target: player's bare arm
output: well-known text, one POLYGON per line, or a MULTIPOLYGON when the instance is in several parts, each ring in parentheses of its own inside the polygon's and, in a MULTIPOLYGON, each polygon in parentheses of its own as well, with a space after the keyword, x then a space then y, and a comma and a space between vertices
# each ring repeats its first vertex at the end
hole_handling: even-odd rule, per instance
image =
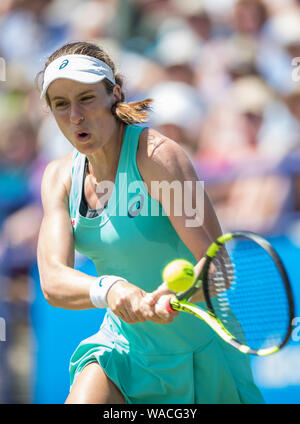
POLYGON ((70 178, 71 156, 69 155, 63 158, 53 161, 47 167, 43 176, 41 193, 44 213, 39 236, 37 256, 42 288, 45 297, 51 305, 68 309, 85 309, 94 307, 90 301, 89 290, 90 285, 95 278, 74 269, 74 246, 73 233, 68 206, 68 201, 70 186, 70 178))

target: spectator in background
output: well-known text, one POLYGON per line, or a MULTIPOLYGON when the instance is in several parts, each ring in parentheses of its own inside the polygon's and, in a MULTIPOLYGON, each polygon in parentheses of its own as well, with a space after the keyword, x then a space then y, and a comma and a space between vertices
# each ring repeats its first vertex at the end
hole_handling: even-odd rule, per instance
POLYGON ((256 155, 259 149, 259 131, 263 123, 263 115, 267 106, 271 104, 274 94, 264 81, 263 79, 253 76, 245 76, 234 80, 228 89, 227 93, 207 113, 196 159, 207 158, 211 158, 212 162, 217 162, 218 158, 225 160, 233 164, 242 160, 249 159, 249 155, 251 156, 256 155))
MULTIPOLYGON (((20 395, 17 388, 11 382, 17 383, 14 375, 17 365, 12 369, 7 355, 18 355, 19 348, 23 348, 16 339, 16 332, 20 322, 22 326, 21 333, 24 339, 24 324, 27 319, 28 308, 30 300, 29 295, 29 271, 36 257, 37 239, 42 214, 41 210, 39 189, 42 175, 45 166, 45 162, 39 155, 36 130, 26 116, 19 116, 12 121, 2 125, 0 144, 0 289, 0 316, 6 319, 7 336, 10 343, 5 343, 1 352, 0 373, 5 376, 3 391, 0 383, 0 400, 7 403, 14 402, 15 396, 20 395)), ((28 379, 28 367, 19 374, 28 379)))
POLYGON ((200 97, 196 91, 189 85, 181 82, 168 81, 157 85, 152 88, 147 95, 154 100, 153 107, 153 111, 151 123, 155 128, 166 136, 178 142, 185 150, 191 158, 194 158, 198 146, 198 142, 204 113, 204 107, 200 97))
POLYGON ((0 258, 1 272, 8 280, 8 289, 18 293, 13 286, 13 279, 21 275, 26 276, 28 271, 35 257, 37 237, 41 219, 41 210, 39 188, 42 175, 46 162, 39 156, 36 130, 25 117, 18 117, 13 122, 9 122, 4 128, 0 142, 1 161, 0 178, 0 208, 1 212, 0 227, 0 239, 1 251, 0 258))
POLYGON ((0 262, 2 274, 11 280, 8 285, 13 284, 13 278, 22 275, 26 275, 35 258, 37 238, 41 219, 41 209, 39 188, 46 161, 39 154, 36 129, 25 116, 21 116, 5 125, 0 142, 0 161, 1 165, 0 172, 0 243, 1 247, 0 262))
MULTIPOLYGON (((286 103, 289 109, 296 120, 300 123, 300 88, 299 81, 297 85, 296 83, 293 91, 288 95, 285 98, 286 103)), ((300 133, 299 135, 299 142, 300 140, 300 133)))
POLYGON ((300 56, 300 30, 299 26, 300 18, 300 12, 299 8, 294 7, 296 8, 288 9, 280 14, 274 16, 270 19, 269 24, 267 30, 268 37, 270 38, 288 53, 291 58, 300 56))
POLYGON ((226 68, 229 72, 232 78, 249 75, 259 75, 259 71, 257 68, 257 59, 261 49, 265 48, 266 39, 265 41, 264 28, 266 23, 269 18, 269 11, 263 0, 238 0, 234 6, 229 24, 233 32, 228 38, 227 43, 227 49, 228 53, 226 68))
POLYGON ((45 165, 45 161, 39 157, 39 147, 37 143, 37 134, 36 129, 30 122, 26 116, 19 116, 6 124, 2 123, 2 133, 0 141, 0 157, 1 167, 0 171, 1 209, 2 214, 0 222, 0 228, 4 229, 6 218, 29 204, 35 204, 39 205, 40 201, 39 188, 40 179, 45 165))
POLYGON ((116 1, 101 1, 93 0, 89 1, 81 2, 70 10, 69 18, 69 26, 67 38, 70 41, 75 41, 79 39, 89 40, 104 39, 113 36, 115 32, 115 21, 117 13, 116 1))
POLYGON ((276 142, 272 145, 273 151, 264 152, 261 148, 261 138, 265 124, 265 112, 275 99, 275 93, 266 85, 264 81, 256 77, 244 77, 237 80, 233 84, 226 102, 220 104, 218 109, 213 110, 203 129, 200 149, 197 155, 198 161, 198 174, 210 172, 210 184, 207 188, 225 229, 231 230, 246 229, 261 233, 268 233, 272 231, 277 231, 281 224, 280 220, 285 209, 290 207, 292 189, 290 178, 277 174, 278 156, 276 149, 276 142))
POLYGON ((260 36, 263 28, 268 18, 268 12, 267 8, 265 4, 262 0, 238 0, 235 5, 233 13, 234 27, 237 34, 241 36, 248 36, 256 38, 260 36))
POLYGON ((1 54, 10 65, 16 68, 21 67, 28 80, 32 82, 40 66, 40 58, 55 47, 65 37, 66 25, 58 21, 52 21, 48 15, 48 11, 54 0, 33 0, 29 1, 21 0, 12 0, 10 6, 0 21, 0 50, 1 54))
POLYGON ((264 28, 264 40, 260 42, 258 46, 257 63, 258 68, 268 83, 274 87, 280 94, 285 95, 293 90, 293 82, 291 78, 291 66, 292 58, 300 54, 300 33, 299 29, 300 15, 299 7, 295 3, 287 2, 286 5, 281 7, 277 12, 270 16, 264 28))
POLYGON ((166 74, 166 79, 172 81, 176 81, 187 84, 193 87, 196 85, 195 64, 195 58, 197 58, 200 53, 201 45, 201 39, 192 31, 184 20, 171 19, 167 20, 161 27, 158 33, 157 41, 151 55, 153 59, 157 61, 160 65, 164 67, 166 74))
POLYGON ((143 54, 147 53, 147 49, 151 49, 156 40, 158 30, 165 20, 174 15, 175 11, 171 0, 123 0, 120 6, 122 13, 121 17, 125 16, 126 24, 125 26, 123 19, 120 19, 120 24, 122 27, 123 34, 127 34, 125 38, 124 36, 121 41, 124 48, 143 54), (128 14, 128 7, 130 10, 130 14, 128 14))
POLYGON ((287 105, 291 113, 295 120, 293 130, 294 130, 295 138, 294 136, 295 143, 286 156, 282 161, 281 166, 282 169, 290 174, 292 179, 294 192, 294 209, 299 215, 300 209, 300 86, 298 82, 293 92, 290 93, 285 99, 287 105))

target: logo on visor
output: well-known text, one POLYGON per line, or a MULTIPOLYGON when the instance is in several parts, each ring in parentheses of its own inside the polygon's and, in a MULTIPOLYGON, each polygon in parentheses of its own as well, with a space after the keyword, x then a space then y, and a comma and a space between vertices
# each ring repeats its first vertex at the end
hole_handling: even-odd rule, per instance
POLYGON ((69 62, 68 58, 67 60, 66 58, 61 64, 59 67, 59 69, 62 69, 66 67, 69 62))

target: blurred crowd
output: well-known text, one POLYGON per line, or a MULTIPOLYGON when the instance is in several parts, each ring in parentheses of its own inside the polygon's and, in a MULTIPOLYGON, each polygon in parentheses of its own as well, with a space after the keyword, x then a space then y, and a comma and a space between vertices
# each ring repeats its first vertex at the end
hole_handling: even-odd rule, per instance
POLYGON ((6 319, 6 337, 11 343, 0 342, 0 402, 30 402, 28 379, 30 375, 30 347, 26 334, 28 309, 31 303, 30 270, 36 258, 36 246, 41 217, 40 184, 43 171, 48 162, 70 151, 70 146, 60 133, 46 105, 41 102, 35 84, 35 76, 44 66, 45 61, 52 52, 66 42, 85 40, 98 43, 112 56, 120 72, 125 76, 126 101, 139 100, 148 97, 155 99, 149 124, 181 144, 193 160, 200 180, 204 181, 224 230, 245 229, 269 235, 295 231, 300 209, 300 0, 13 0, 1 0, 0 5, 0 179, 0 315, 6 319))

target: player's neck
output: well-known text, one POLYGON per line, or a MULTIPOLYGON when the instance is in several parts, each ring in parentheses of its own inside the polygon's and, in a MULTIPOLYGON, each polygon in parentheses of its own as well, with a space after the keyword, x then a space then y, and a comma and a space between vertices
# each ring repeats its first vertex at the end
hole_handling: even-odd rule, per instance
POLYGON ((111 137, 109 141, 100 149, 91 155, 87 155, 88 161, 88 174, 91 176, 95 183, 105 180, 114 182, 117 171, 120 155, 123 139, 125 127, 126 126, 122 123, 117 124, 115 133, 111 137))

